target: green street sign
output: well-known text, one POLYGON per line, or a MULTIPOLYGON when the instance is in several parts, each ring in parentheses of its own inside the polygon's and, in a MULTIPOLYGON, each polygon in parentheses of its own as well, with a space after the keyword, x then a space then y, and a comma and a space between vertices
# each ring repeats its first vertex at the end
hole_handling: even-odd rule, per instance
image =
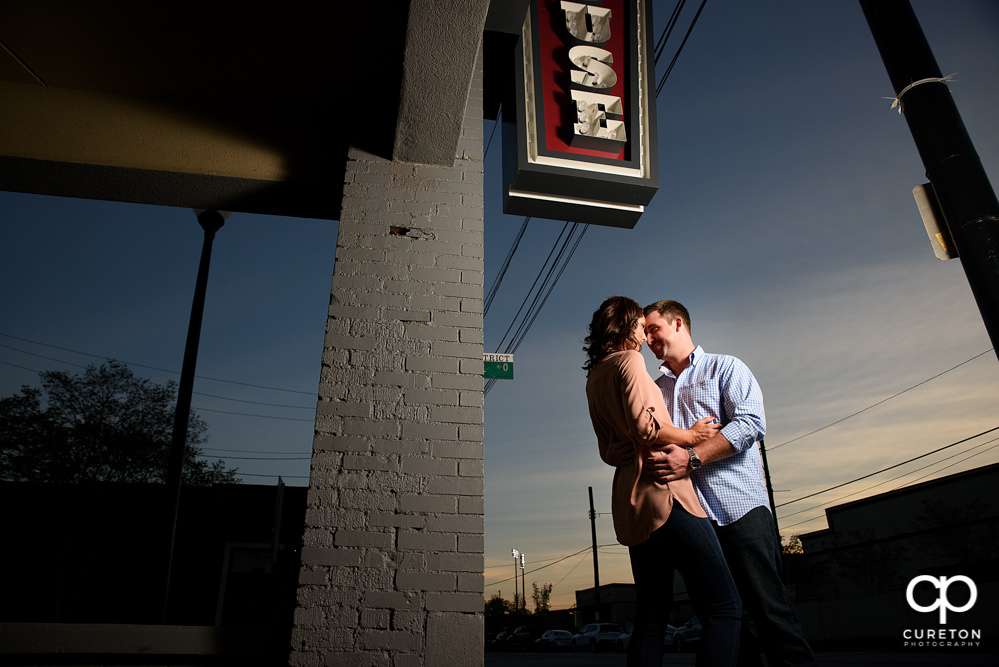
POLYGON ((513 354, 487 354, 483 354, 484 366, 484 379, 513 379, 513 354))

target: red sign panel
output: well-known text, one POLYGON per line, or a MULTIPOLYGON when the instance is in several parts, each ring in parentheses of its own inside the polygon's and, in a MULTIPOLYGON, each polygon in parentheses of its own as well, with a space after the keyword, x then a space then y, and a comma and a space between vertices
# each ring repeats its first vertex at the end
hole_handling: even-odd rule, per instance
POLYGON ((652 51, 648 34, 651 23, 646 0, 611 0, 584 2, 564 0, 532 0, 517 50, 516 75, 516 99, 504 106, 505 168, 509 185, 504 207, 505 212, 632 228, 658 188, 656 149, 654 86, 651 82, 652 51))
POLYGON ((605 0, 600 6, 577 3, 564 3, 585 8, 574 12, 562 10, 561 2, 539 2, 538 7, 538 37, 540 57, 539 67, 544 111, 546 148, 551 151, 625 160, 625 141, 608 141, 605 150, 594 150, 581 147, 571 140, 575 137, 574 125, 578 120, 578 103, 571 98, 572 90, 571 73, 584 71, 577 65, 573 65, 572 50, 581 47, 575 60, 581 60, 589 67, 597 62, 605 65, 599 70, 610 69, 614 76, 611 86, 599 86, 607 83, 600 70, 589 79, 598 85, 584 87, 578 83, 575 90, 616 98, 621 105, 621 114, 626 115, 626 67, 628 63, 625 36, 627 23, 623 0, 605 0), (598 51, 607 52, 606 61, 597 60, 598 51), (595 18, 600 31, 595 34, 592 28, 595 18), (569 25, 577 26, 576 36, 570 33, 569 25), (601 11, 601 15, 588 11, 592 8, 601 11), (607 41, 595 41, 608 36, 607 41))

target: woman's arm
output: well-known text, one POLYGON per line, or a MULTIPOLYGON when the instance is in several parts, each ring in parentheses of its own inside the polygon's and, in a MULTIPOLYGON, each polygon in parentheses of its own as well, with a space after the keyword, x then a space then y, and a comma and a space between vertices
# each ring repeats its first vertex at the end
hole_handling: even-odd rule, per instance
POLYGON ((629 435, 634 439, 653 445, 675 444, 685 446, 692 446, 703 442, 718 432, 722 426, 718 424, 709 424, 713 417, 704 418, 695 423, 690 430, 674 427, 660 389, 648 374, 642 355, 635 351, 626 355, 621 367, 621 391, 626 414, 630 417, 629 435))
POLYGON ((689 429, 681 429, 673 426, 670 417, 666 415, 667 424, 662 426, 654 444, 658 445, 675 444, 683 446, 693 446, 705 441, 721 430, 722 426, 717 423, 711 424, 715 417, 706 417, 699 420, 689 429))

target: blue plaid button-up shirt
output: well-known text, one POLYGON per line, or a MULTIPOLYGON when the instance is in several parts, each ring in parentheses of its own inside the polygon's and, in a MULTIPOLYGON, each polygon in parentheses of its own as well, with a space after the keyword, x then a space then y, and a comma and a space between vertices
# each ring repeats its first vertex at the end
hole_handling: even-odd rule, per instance
POLYGON ((756 507, 769 505, 760 452, 755 443, 764 436, 766 427, 762 390, 749 369, 742 361, 732 356, 707 353, 698 345, 691 355, 689 364, 677 378, 665 363, 660 369, 665 374, 656 379, 675 425, 680 428, 689 428, 699 419, 714 415, 723 426, 721 433, 738 453, 703 465, 690 475, 700 501, 710 518, 722 526, 737 520, 756 507))

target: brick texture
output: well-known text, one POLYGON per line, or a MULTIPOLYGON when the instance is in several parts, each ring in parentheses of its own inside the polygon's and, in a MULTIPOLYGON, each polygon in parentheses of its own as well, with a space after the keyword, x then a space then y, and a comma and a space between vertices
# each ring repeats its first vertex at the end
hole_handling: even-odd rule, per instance
POLYGON ((348 158, 322 368, 305 535, 290 665, 482 665, 483 471, 483 404, 482 395, 483 175, 482 78, 480 63, 473 79, 454 163, 449 167, 394 163, 351 148, 348 158))

